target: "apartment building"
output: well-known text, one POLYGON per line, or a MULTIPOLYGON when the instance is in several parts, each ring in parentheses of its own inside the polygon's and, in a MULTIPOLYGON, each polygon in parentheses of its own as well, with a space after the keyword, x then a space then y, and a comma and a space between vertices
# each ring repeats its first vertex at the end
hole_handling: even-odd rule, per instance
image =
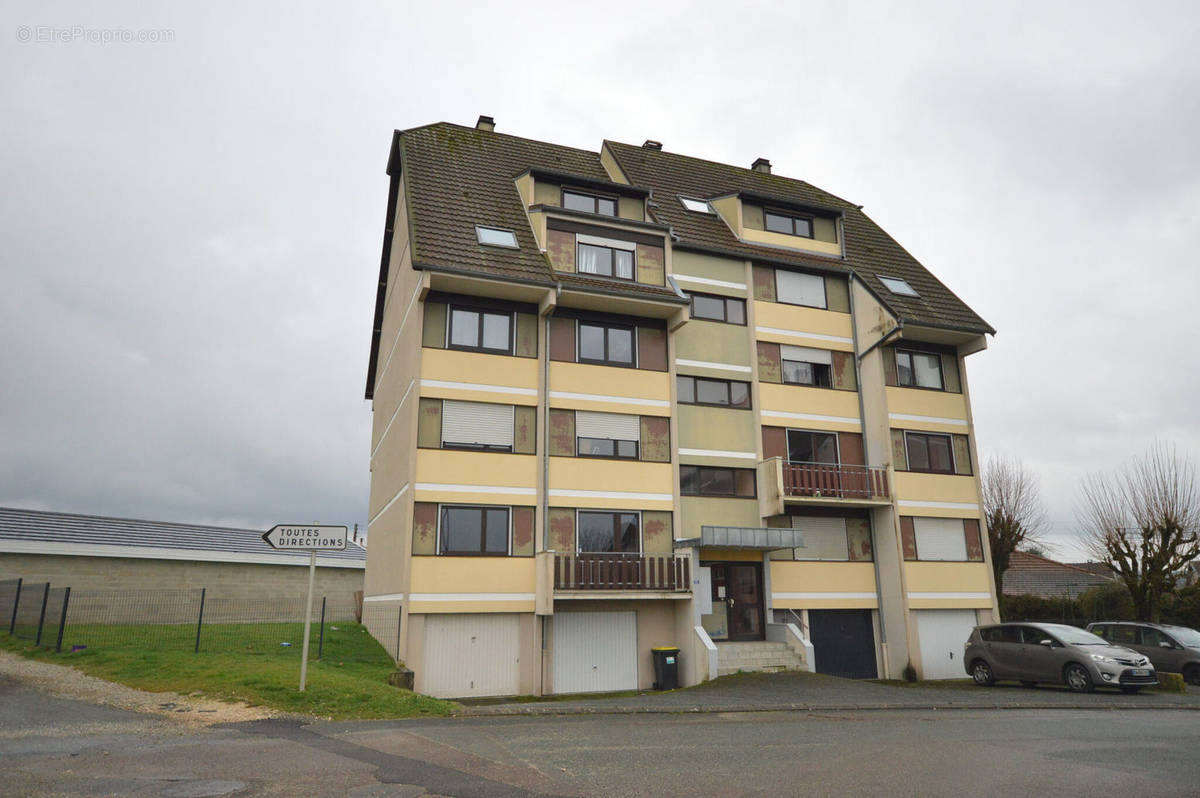
POLYGON ((482 116, 475 128, 439 123, 394 133, 388 160, 389 195, 366 389, 374 413, 365 601, 392 607, 393 627, 373 632, 394 639, 419 691, 440 696, 571 693, 652 687, 652 648, 677 646, 685 685, 742 667, 798 667, 853 677, 899 677, 909 664, 924 678, 962 677, 961 649, 972 625, 999 617, 983 519, 965 359, 995 331, 853 204, 800 180, 774 175, 765 158, 746 169, 668 152, 654 140, 639 146, 607 141, 595 152, 501 134, 482 116))

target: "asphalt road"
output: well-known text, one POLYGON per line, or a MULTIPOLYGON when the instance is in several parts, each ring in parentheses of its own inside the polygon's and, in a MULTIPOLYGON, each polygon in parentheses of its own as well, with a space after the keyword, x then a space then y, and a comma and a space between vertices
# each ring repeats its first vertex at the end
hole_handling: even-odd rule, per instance
POLYGON ((318 724, 266 721, 203 730, 159 718, 49 697, 11 681, 0 681, 0 795, 271 796, 563 796, 958 795, 1026 794, 1176 796, 1200 793, 1200 713, 1187 710, 1088 709, 916 710, 512 717, 318 724))

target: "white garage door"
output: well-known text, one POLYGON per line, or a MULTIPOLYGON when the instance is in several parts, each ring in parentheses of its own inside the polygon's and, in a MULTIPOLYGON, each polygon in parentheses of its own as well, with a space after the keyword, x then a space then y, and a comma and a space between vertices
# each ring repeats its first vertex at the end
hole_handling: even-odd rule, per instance
POLYGON ((975 610, 915 610, 922 665, 922 678, 927 680, 968 678, 962 662, 964 645, 976 623, 975 610))
POLYGON ((636 689, 638 685, 636 612, 582 612, 556 613, 553 618, 553 684, 555 693, 604 692, 636 689))
POLYGON ((519 616, 515 614, 444 614, 425 616, 424 669, 422 676, 422 692, 437 697, 451 698, 475 696, 493 696, 516 695, 519 691, 519 616))

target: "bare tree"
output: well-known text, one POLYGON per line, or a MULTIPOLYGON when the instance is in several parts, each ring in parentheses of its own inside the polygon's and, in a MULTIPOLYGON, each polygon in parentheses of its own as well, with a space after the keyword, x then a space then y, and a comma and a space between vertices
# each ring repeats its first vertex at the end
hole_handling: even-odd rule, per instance
POLYGON ((1131 594, 1137 619, 1159 621, 1161 598, 1172 589, 1175 575, 1190 562, 1200 557, 1200 493, 1197 489, 1194 466, 1186 456, 1181 457, 1173 445, 1155 443, 1144 456, 1113 475, 1092 474, 1083 480, 1081 501, 1077 513, 1093 555, 1112 569, 1131 594))
POLYGON ((1036 544, 1043 548, 1047 544, 1042 540, 1045 513, 1036 479, 1019 460, 993 455, 988 460, 983 470, 982 489, 985 514, 997 591, 1001 590, 1003 573, 1007 570, 1011 554, 1020 547, 1036 544))

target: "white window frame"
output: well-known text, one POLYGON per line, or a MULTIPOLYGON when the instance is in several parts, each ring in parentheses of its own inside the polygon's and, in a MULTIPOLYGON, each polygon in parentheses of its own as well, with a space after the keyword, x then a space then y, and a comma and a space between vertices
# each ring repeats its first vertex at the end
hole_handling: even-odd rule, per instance
POLYGON ((920 297, 920 294, 903 278, 885 275, 876 274, 877 279, 892 293, 901 296, 920 297))
POLYGON ((715 212, 711 205, 705 200, 678 195, 678 199, 687 211, 695 213, 700 213, 708 215, 715 215, 715 212))
POLYGON ((492 246, 511 249, 519 249, 514 230, 480 225, 475 226, 478 243, 485 246, 492 246), (503 243, 499 241, 492 240, 492 241, 485 240, 485 235, 489 233, 507 235, 512 243, 503 243))

